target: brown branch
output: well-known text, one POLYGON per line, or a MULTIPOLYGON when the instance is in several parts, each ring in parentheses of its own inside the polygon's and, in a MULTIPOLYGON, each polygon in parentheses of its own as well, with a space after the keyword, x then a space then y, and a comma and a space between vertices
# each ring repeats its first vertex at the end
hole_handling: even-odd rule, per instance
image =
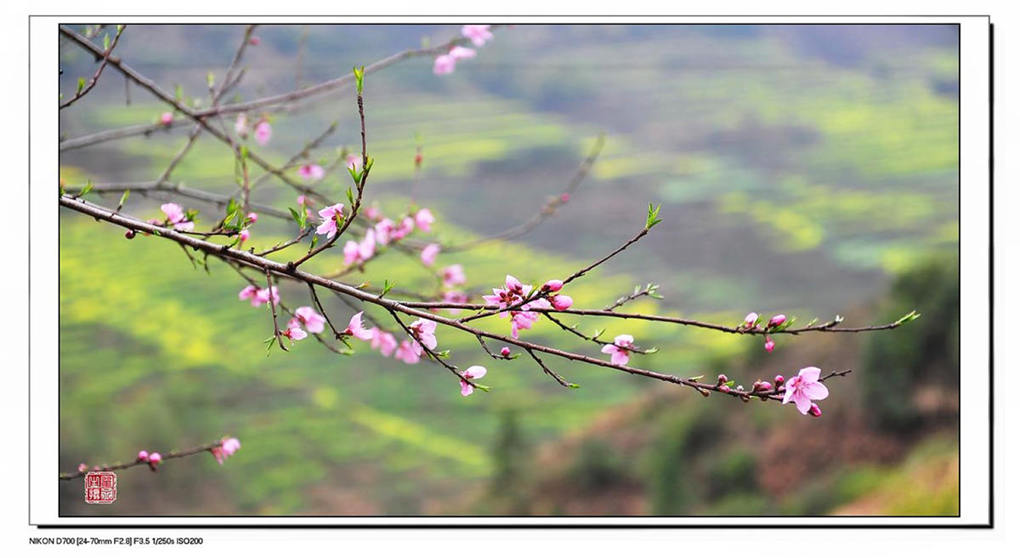
POLYGON ((108 49, 102 54, 102 61, 95 73, 87 85, 82 89, 76 92, 75 96, 59 105, 59 109, 64 109, 83 97, 93 89, 97 83, 108 63, 109 59, 121 36, 127 25, 118 25, 116 34, 108 49))
MULTIPOLYGON (((90 469, 73 473, 60 473, 59 480, 70 480, 86 476, 88 472, 94 471, 112 471, 125 469, 141 465, 148 465, 147 461, 136 459, 131 461, 100 465, 97 469, 90 469)), ((161 455, 162 461, 190 456, 209 451, 217 447, 223 446, 223 439, 217 441, 188 449, 179 451, 172 451, 161 455)))

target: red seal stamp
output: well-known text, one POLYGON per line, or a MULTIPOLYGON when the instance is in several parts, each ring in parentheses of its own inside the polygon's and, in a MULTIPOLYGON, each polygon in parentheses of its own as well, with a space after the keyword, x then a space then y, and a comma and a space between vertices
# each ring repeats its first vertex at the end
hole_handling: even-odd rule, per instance
POLYGON ((116 501, 117 491, 117 480, 116 473, 109 471, 93 471, 86 474, 84 481, 85 501, 89 504, 111 504, 116 501))

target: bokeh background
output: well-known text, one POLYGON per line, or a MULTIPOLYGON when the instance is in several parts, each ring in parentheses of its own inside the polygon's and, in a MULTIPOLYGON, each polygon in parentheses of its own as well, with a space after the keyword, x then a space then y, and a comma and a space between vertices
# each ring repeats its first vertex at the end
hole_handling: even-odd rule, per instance
MULTIPOLYGON (((439 265, 464 264, 471 290, 496 286, 508 271, 530 283, 561 276, 606 253, 641 227, 648 202, 661 202, 664 221, 643 242, 569 289, 580 307, 602 307, 641 284, 658 283, 664 300, 641 299, 629 308, 737 324, 748 311, 827 319, 839 312, 850 324, 885 323, 916 308, 924 317, 896 331, 875 334, 779 336, 775 353, 765 354, 760 340, 660 324, 583 319, 581 329, 631 334, 661 352, 632 360, 639 366, 690 375, 724 373, 744 384, 809 365, 855 372, 831 384, 821 419, 804 418, 791 407, 706 399, 688 390, 551 358, 548 363, 582 388, 563 390, 525 359, 496 363, 480 352, 473 338, 441 331, 440 341, 458 365, 484 364, 493 390, 464 399, 446 371, 423 363, 412 367, 364 349, 343 358, 308 340, 267 357, 261 341, 272 332, 268 314, 236 300, 242 281, 222 263, 196 270, 177 246, 154 238, 124 239, 122 230, 62 211, 60 225, 60 470, 131 457, 140 449, 167 451, 234 434, 244 446, 221 467, 207 455, 172 461, 155 475, 140 467, 121 472, 115 506, 86 506, 78 482, 61 482, 60 513, 70 515, 472 515, 796 515, 841 514, 950 515, 958 514, 958 34, 956 26, 833 25, 519 26, 504 30, 449 76, 433 76, 430 58, 411 59, 365 79, 369 153, 376 158, 367 200, 394 214, 413 200, 437 213, 437 238, 451 242, 502 230, 525 220, 562 189, 601 131, 607 145, 582 187, 556 216, 525 237, 439 258, 439 265), (415 181, 412 163, 417 135, 424 147, 424 169, 415 181)), ((310 26, 260 26, 236 99, 248 99, 330 79, 398 51, 444 41, 458 34, 458 26, 310 26)), ((244 31, 242 26, 128 26, 117 50, 124 60, 168 89, 207 103, 206 73, 221 78, 244 31)), ((61 152, 61 178, 68 184, 153 181, 185 141, 185 127, 61 152)), ((335 119, 339 129, 311 157, 325 162, 359 141, 353 93, 345 90, 272 117, 273 139, 257 153, 280 165, 335 119)), ((164 107, 109 68, 96 90, 61 114, 61 138, 156 121, 164 107)), ((232 192, 234 165, 228 148, 204 134, 172 179, 213 192, 232 192)), ((429 288, 434 281, 411 259, 394 251, 355 280, 429 288)), ((92 57, 60 38, 61 92, 67 97, 96 68, 92 57)), ((525 338, 596 354, 544 320, 525 338)), ((284 225, 263 218, 252 230, 256 248, 293 235, 284 225)), ((271 179, 253 193, 258 201, 294 206, 292 190, 271 179)), ((161 199, 132 193, 125 211, 143 218, 156 217, 161 199)), ((321 186, 340 201, 350 177, 332 172, 321 186)), ((307 291, 288 285, 282 295, 291 306, 306 304, 307 291)), ((178 199, 200 211, 200 227, 218 219, 214 208, 178 199)), ((341 266, 336 252, 311 264, 324 273, 341 266)), ((344 323, 351 310, 328 298, 330 312, 344 323)), ((490 318, 485 325, 504 332, 505 321, 490 318)))

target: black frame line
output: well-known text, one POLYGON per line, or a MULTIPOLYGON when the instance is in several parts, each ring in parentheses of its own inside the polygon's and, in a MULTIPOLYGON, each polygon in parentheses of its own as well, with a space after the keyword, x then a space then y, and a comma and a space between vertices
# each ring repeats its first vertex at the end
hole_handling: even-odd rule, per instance
MULTIPOLYGON (((135 524, 33 524, 31 518, 31 311, 29 311, 28 354, 29 422, 28 483, 29 525, 42 529, 111 529, 115 528, 202 529, 516 529, 772 529, 994 529, 994 94, 994 27, 989 14, 937 15, 680 15, 531 15, 385 15, 333 16, 321 15, 259 15, 235 22, 141 22, 140 25, 203 25, 210 26, 235 25, 273 18, 311 18, 346 17, 351 22, 285 22, 277 25, 342 25, 381 26, 402 24, 407 22, 382 23, 357 21, 363 18, 423 18, 422 25, 459 25, 464 22, 432 21, 443 17, 476 18, 489 21, 507 17, 498 23, 516 23, 517 19, 563 18, 663 18, 668 17, 701 18, 812 18, 940 18, 985 17, 989 32, 989 161, 989 488, 989 523, 959 524, 836 524, 824 525, 812 523, 756 524, 733 523, 681 524, 640 523, 640 519, 727 518, 754 519, 850 519, 863 517, 900 519, 923 518, 927 519, 960 517, 961 504, 955 516, 830 516, 738 515, 716 516, 681 515, 669 516, 635 516, 573 515, 568 516, 402 515, 358 516, 330 515, 177 515, 155 516, 117 515, 65 515, 58 512, 58 517, 98 519, 115 518, 175 519, 188 518, 255 519, 308 517, 339 520, 364 518, 393 519, 556 519, 561 521, 626 519, 635 523, 443 523, 397 524, 375 523, 311 524, 197 524, 193 523, 135 524)), ((627 22, 631 25, 655 26, 756 25, 824 26, 881 25, 913 26, 954 25, 957 29, 957 197, 958 223, 961 217, 962 187, 961 87, 962 65, 961 23, 945 23, 888 22, 882 23, 840 22, 695 23, 683 22, 627 22)), ((29 52, 31 52, 31 18, 165 18, 169 17, 202 18, 239 17, 234 15, 29 15, 29 52)), ((29 275, 29 310, 31 306, 31 210, 28 219, 29 275)), ((31 166, 31 79, 29 79, 29 161, 31 166)), ((961 418, 957 415, 957 448, 962 443, 961 418)), ((523 25, 572 25, 564 22, 536 22, 523 25)), ((957 237, 957 254, 961 254, 961 236, 957 237)), ((958 261, 958 284, 962 278, 962 266, 958 261)), ((29 178, 29 209, 31 209, 31 172, 29 178)), ((958 394, 962 383, 962 374, 958 374, 958 394)), ((580 25, 605 25, 609 23, 581 23, 580 25)), ((60 381, 58 352, 58 399, 60 381)), ((58 25, 76 25, 61 20, 58 25)), ((58 270, 60 228, 58 227, 58 270)), ((58 346, 60 317, 58 304, 58 346)), ((60 422, 58 401, 58 431, 60 422)))

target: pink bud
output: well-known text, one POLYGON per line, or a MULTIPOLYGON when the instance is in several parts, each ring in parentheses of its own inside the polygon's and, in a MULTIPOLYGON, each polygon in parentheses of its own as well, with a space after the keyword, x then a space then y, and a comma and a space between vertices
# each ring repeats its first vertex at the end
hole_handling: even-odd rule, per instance
POLYGON ((299 195, 296 200, 299 205, 307 205, 308 201, 305 195, 299 195))
POLYGON ((415 166, 421 166, 423 159, 423 157, 421 153, 417 153, 414 158, 414 162, 415 166))
POLYGON ((256 36, 253 36, 249 38, 249 44, 253 46, 258 46, 261 42, 260 38, 256 36))
POLYGON ((505 347, 505 346, 501 348, 500 354, 504 357, 509 357, 511 353, 509 347, 505 347))
POLYGON ((759 316, 754 312, 750 312, 745 318, 744 323, 749 327, 753 325, 757 320, 759 316))
POLYGON ((251 212, 247 214, 247 218, 248 222, 252 224, 256 223, 258 219, 258 216, 256 212, 251 212))
POLYGON ((719 391, 723 392, 724 393, 730 393, 730 387, 724 384, 719 386, 718 387, 719 391))
POLYGON ((760 391, 771 391, 773 386, 770 382, 766 381, 761 381, 759 382, 758 383, 758 388, 756 388, 760 391))
POLYGON ((148 461, 149 457, 149 453, 145 450, 141 450, 140 452, 139 450, 137 457, 138 461, 148 461))
POLYGON ((818 405, 813 403, 811 406, 808 413, 815 417, 819 417, 822 415, 822 411, 821 411, 819 406, 818 405))
POLYGON ((162 458, 161 454, 157 452, 154 452, 148 455, 148 462, 153 465, 155 465, 161 462, 162 458))
POLYGON ((552 292, 556 292, 562 289, 563 285, 563 282, 559 280, 550 280, 545 283, 543 289, 552 292))
POLYGON ((780 386, 781 385, 785 382, 785 378, 781 375, 776 375, 774 379, 776 386, 780 386))
POLYGON ((170 112, 164 112, 160 117, 160 123, 165 126, 169 126, 173 120, 173 114, 170 112))
POLYGON ((720 374, 717 379, 718 380, 717 384, 723 384, 727 382, 728 382, 728 377, 724 374, 720 374))
POLYGON ((569 193, 563 192, 560 197, 561 202, 565 203, 569 201, 570 197, 569 193))
POLYGON ((134 230, 128 229, 125 233, 125 238, 130 240, 134 238, 136 234, 134 230))
POLYGON ((88 470, 88 466, 84 463, 80 463, 77 469, 79 472, 83 473, 87 471, 88 470))
POLYGON ((774 341, 770 338, 766 336, 766 342, 764 345, 765 350, 770 353, 773 351, 775 345, 774 341))
POLYGON ((239 234, 240 243, 243 243, 247 241, 250 237, 250 233, 248 229, 243 229, 239 234))
POLYGON ((553 307, 557 310, 565 310, 569 308, 573 303, 572 298, 566 295, 554 295, 551 300, 553 307))
POLYGON ((774 316, 769 320, 768 324, 770 327, 774 327, 778 326, 782 324, 786 321, 786 316, 783 314, 779 314, 774 316))

